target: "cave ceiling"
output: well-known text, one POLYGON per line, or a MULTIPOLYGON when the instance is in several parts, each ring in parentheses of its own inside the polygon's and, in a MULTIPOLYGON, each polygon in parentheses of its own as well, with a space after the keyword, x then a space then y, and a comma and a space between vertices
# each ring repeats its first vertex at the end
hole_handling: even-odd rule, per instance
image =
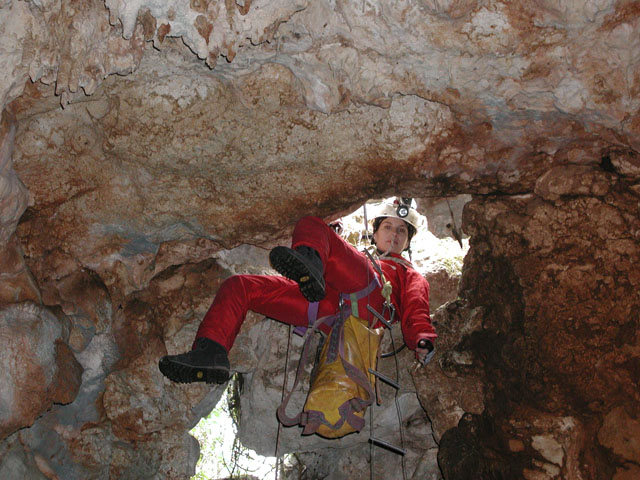
POLYGON ((613 152, 624 158, 640 146, 637 2, 402 2, 207 2, 98 1, 90 2, 6 2, 2 9, 5 53, 0 95, 18 123, 13 166, 31 193, 14 186, 13 206, 2 219, 8 233, 28 202, 55 218, 49 226, 83 262, 101 255, 87 248, 152 248, 160 243, 198 237, 228 247, 244 242, 265 243, 304 212, 325 215, 345 210, 368 197, 404 190, 415 196, 530 191, 534 180, 553 163, 594 163, 613 152))

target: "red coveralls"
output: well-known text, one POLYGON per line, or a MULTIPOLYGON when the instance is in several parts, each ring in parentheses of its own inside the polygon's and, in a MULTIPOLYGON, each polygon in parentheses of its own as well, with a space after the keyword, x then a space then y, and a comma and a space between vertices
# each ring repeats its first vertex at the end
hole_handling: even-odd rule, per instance
MULTIPOLYGON (((217 342, 230 351, 248 310, 296 326, 308 326, 307 310, 310 304, 302 295, 296 282, 280 276, 260 275, 234 275, 222 283, 210 308, 200 324, 196 338, 206 337, 217 342)), ((324 266, 324 276, 326 284, 326 296, 318 304, 318 318, 334 314, 339 310, 339 293, 355 293, 367 288, 376 275, 369 259, 333 231, 322 219, 315 217, 304 217, 297 223, 292 236, 292 247, 305 246, 314 248, 319 254, 324 266)), ((396 319, 400 319, 405 342, 410 349, 414 350, 418 341, 424 337, 432 341, 437 336, 431 323, 429 309, 429 285, 422 275, 413 269, 391 260, 381 259, 379 263, 386 278, 392 285, 392 302, 396 308, 396 319)), ((382 312, 383 299, 380 286, 376 286, 372 293, 358 301, 359 317, 371 322, 374 316, 366 309, 367 303, 378 312, 382 312)))

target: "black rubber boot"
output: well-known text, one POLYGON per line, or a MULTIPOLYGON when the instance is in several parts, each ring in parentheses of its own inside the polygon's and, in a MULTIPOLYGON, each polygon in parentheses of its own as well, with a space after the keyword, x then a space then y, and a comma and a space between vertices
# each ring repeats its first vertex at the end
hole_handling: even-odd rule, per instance
POLYGON ((230 375, 230 365, 227 353, 224 347, 218 343, 207 338, 200 338, 196 340, 193 350, 186 353, 175 355, 170 355, 162 357, 159 362, 159 369, 166 377, 175 382, 182 383, 202 382, 222 384, 228 380, 230 375))
POLYGON ((308 301, 313 302, 322 300, 325 296, 325 283, 323 275, 323 264, 317 251, 311 247, 301 246, 294 249, 278 246, 271 250, 269 257, 271 266, 282 275, 298 283, 301 293, 308 301))

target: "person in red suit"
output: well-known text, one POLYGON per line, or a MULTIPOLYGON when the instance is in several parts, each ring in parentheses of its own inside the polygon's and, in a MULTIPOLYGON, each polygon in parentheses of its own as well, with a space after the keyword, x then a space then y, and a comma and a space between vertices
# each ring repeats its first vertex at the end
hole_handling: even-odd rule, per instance
MULTIPOLYGON (((416 352, 417 360, 424 362, 434 348, 433 341, 437 336, 431 322, 429 307, 429 284, 401 254, 408 249, 421 217, 403 198, 392 203, 384 203, 373 221, 373 240, 377 250, 377 269, 368 257, 347 242, 320 218, 308 216, 299 220, 294 228, 291 248, 280 246, 273 249, 269 256, 272 267, 282 275, 233 275, 223 282, 200 325, 191 351, 182 354, 163 356, 159 362, 159 370, 173 382, 187 383, 194 382, 225 383, 231 374, 228 355, 248 310, 299 327, 307 327, 311 318, 335 315, 339 310, 341 296, 350 300, 351 313, 377 328, 380 322, 367 309, 368 304, 378 312, 383 312, 382 286, 384 281, 391 284, 391 300, 396 310, 406 345, 416 352), (385 278, 380 278, 379 269, 385 278)), ((324 325, 320 328, 327 332, 329 327, 324 325)))

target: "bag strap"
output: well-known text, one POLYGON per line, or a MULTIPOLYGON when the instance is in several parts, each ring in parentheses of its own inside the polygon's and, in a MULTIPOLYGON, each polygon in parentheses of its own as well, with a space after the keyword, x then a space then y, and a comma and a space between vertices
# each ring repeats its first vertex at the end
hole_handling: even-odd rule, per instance
POLYGON ((356 317, 360 317, 358 307, 358 301, 363 298, 371 294, 377 287, 381 287, 382 285, 379 278, 377 273, 367 287, 357 292, 348 294, 341 293, 341 299, 346 302, 348 302, 351 310, 350 313, 356 317))
MULTIPOLYGON (((359 317, 358 305, 358 301, 372 293, 376 287, 383 287, 377 274, 367 287, 357 292, 348 294, 340 293, 340 299, 346 303, 342 309, 342 313, 346 318, 352 313, 355 317, 359 317)), ((313 326, 316 321, 319 307, 319 302, 310 302, 307 310, 308 322, 308 326, 298 326, 294 329, 294 333, 300 336, 304 336, 307 330, 313 326)), ((340 318, 341 312, 332 315, 321 317, 322 323, 326 323, 329 327, 333 327, 334 323, 340 318)))
MULTIPOLYGON (((344 331, 341 331, 339 335, 332 335, 329 341, 334 340, 334 344, 329 343, 327 353, 327 362, 335 361, 336 357, 339 357, 346 375, 366 392, 366 398, 351 398, 338 407, 340 418, 333 424, 328 421, 323 412, 314 410, 300 413, 297 417, 298 423, 304 427, 302 434, 306 435, 315 433, 322 424, 332 430, 337 430, 342 427, 345 421, 356 431, 361 431, 365 425, 364 417, 360 417, 354 414, 363 410, 372 404, 375 397, 374 391, 367 374, 345 359, 344 348, 344 331)), ((340 327, 344 321, 337 323, 334 327, 340 327)))
POLYGON ((305 334, 305 338, 301 355, 296 372, 294 383, 290 391, 285 397, 277 410, 277 416, 279 420, 283 425, 288 427, 296 425, 300 423, 301 412, 294 417, 290 417, 285 413, 290 399, 297 387, 302 377, 302 373, 308 362, 311 339, 313 335, 320 325, 332 317, 322 317, 319 319, 315 320, 312 326, 305 334))
POLYGON ((361 431, 365 424, 365 419, 354 414, 367 406, 363 406, 359 400, 354 398, 346 401, 337 409, 341 416, 335 424, 330 423, 326 418, 323 412, 317 411, 309 411, 301 413, 300 425, 304 426, 302 434, 307 435, 315 433, 322 424, 333 430, 338 430, 346 422, 357 431, 361 431))

